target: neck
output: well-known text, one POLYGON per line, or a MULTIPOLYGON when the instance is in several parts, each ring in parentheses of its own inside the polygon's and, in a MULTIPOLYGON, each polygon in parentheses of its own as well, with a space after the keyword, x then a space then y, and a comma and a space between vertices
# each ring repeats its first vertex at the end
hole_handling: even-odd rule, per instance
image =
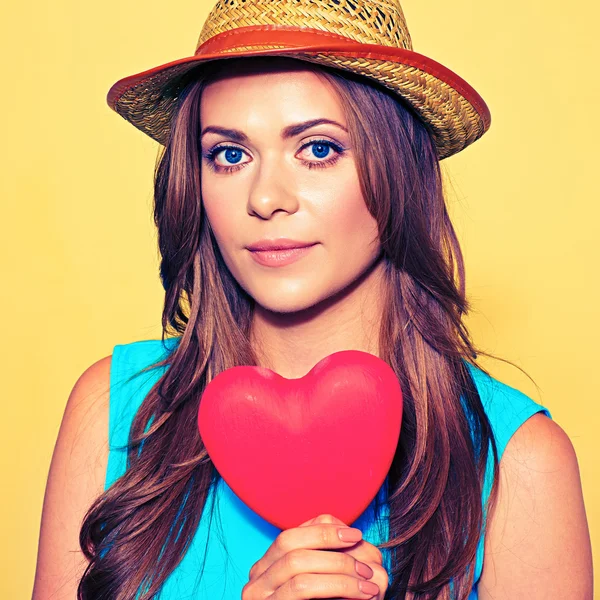
POLYGON ((379 335, 383 306, 384 292, 383 261, 381 256, 365 273, 349 286, 325 300, 303 310, 292 313, 275 313, 255 304, 251 332, 251 342, 256 353, 259 366, 266 367, 289 379, 302 377, 323 358, 335 352, 343 350, 359 350, 379 356, 379 335))

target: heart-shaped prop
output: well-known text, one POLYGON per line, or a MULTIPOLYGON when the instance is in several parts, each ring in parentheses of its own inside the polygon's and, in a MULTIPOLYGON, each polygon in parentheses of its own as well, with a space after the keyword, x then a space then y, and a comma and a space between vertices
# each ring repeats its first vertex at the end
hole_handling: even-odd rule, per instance
POLYGON ((363 512, 378 492, 390 468, 398 442, 402 418, 402 391, 394 371, 386 362, 371 354, 355 350, 344 350, 331 354, 320 361, 302 378, 288 379, 267 368, 254 366, 237 366, 222 371, 206 387, 201 399, 198 415, 199 432, 214 466, 233 491, 255 512, 280 529, 295 527, 318 514, 330 513, 351 525, 363 512))

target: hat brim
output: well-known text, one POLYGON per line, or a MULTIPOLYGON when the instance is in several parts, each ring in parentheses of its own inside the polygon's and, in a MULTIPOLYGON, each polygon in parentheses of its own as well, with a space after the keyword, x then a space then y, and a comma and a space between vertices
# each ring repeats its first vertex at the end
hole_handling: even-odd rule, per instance
POLYGON ((487 104, 472 86, 455 73, 435 60, 413 51, 395 47, 349 41, 331 41, 324 44, 322 34, 314 34, 311 44, 311 32, 303 31, 301 37, 302 45, 298 45, 298 32, 263 29, 260 33, 260 47, 257 47, 256 36, 250 42, 237 35, 235 48, 222 49, 212 39, 193 56, 185 57, 121 79, 110 88, 107 97, 109 106, 133 125, 164 146, 168 142, 171 118, 176 109, 178 96, 188 80, 185 76, 194 69, 201 71, 202 64, 210 61, 253 56, 285 56, 344 70, 363 75, 378 82, 403 97, 431 128, 440 160, 460 151, 482 136, 490 128, 491 116, 487 104))

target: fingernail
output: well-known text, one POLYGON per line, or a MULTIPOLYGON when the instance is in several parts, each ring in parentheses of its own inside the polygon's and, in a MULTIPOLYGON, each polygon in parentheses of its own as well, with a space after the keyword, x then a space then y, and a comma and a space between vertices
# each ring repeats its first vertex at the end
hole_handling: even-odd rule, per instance
POLYGON ((367 581, 359 581, 358 585, 361 592, 371 595, 375 595, 379 592, 379 588, 375 583, 367 581))
POLYGON ((366 564, 356 560, 355 564, 355 568, 358 574, 365 578, 366 579, 370 579, 373 575, 373 570, 366 564))
POLYGON ((362 533, 360 529, 354 528, 344 528, 338 530, 338 534, 341 540, 345 542, 355 542, 359 541, 362 537, 362 533))

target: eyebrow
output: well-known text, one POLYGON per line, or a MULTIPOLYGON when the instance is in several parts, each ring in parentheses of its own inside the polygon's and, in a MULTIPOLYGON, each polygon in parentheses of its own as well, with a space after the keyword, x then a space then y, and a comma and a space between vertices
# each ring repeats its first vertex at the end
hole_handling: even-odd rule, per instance
MULTIPOLYGON (((295 124, 290 125, 284 128, 281 133, 282 139, 288 139, 296 136, 308 129, 323 124, 329 124, 337 126, 347 133, 348 129, 336 121, 325 118, 318 118, 295 124)), ((235 129, 216 126, 208 126, 202 130, 201 138, 208 133, 216 133, 232 139, 240 143, 244 143, 248 142, 248 136, 242 131, 235 129)))

